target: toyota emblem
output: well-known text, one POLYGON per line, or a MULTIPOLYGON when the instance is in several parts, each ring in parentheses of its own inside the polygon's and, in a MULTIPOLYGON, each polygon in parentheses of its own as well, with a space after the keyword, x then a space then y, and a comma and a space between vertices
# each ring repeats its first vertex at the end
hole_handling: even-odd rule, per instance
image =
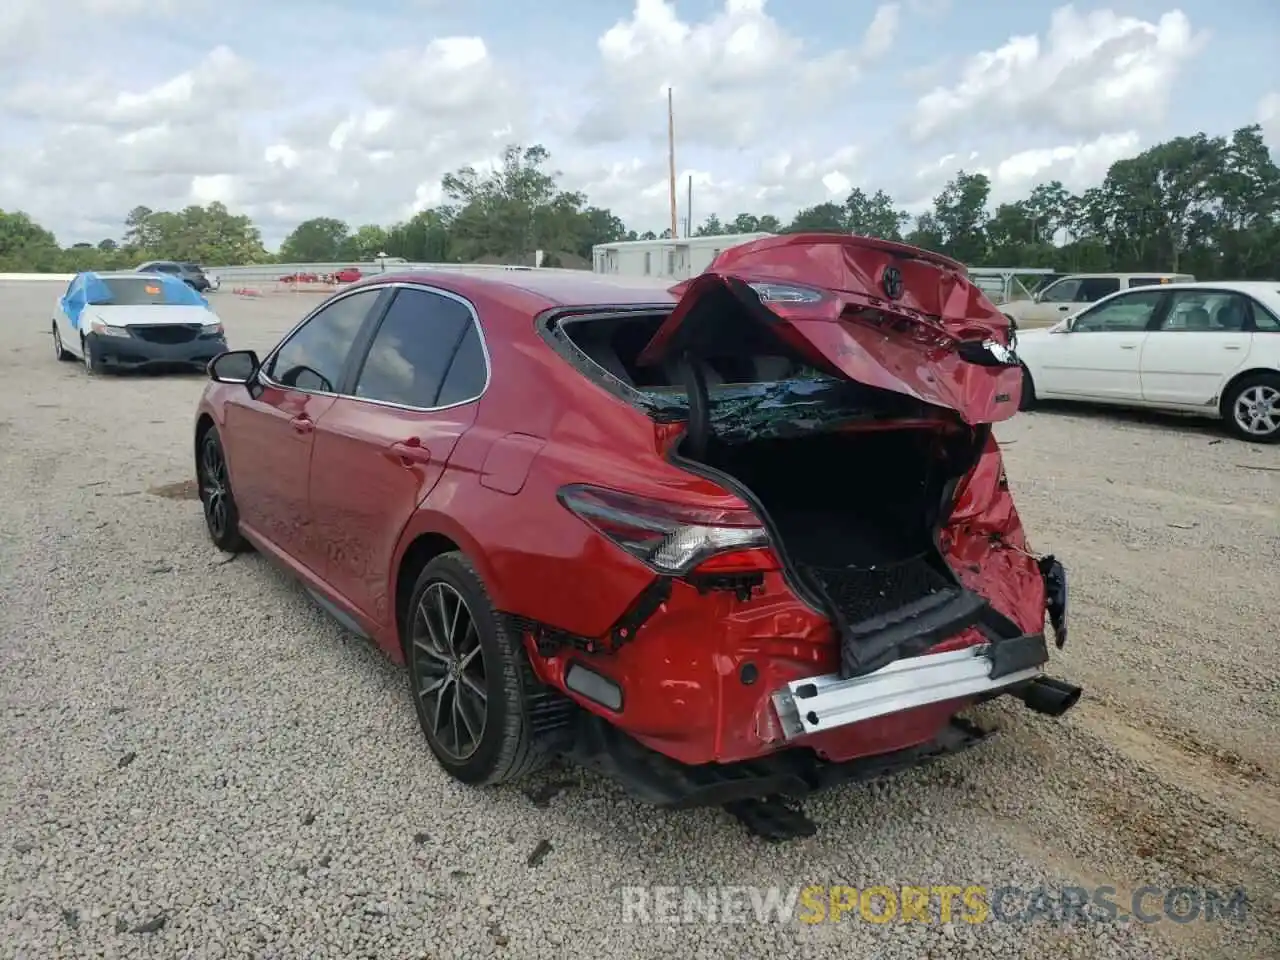
POLYGON ((889 266, 884 269, 882 276, 882 285, 886 296, 892 300, 896 300, 901 297, 903 290, 903 279, 900 270, 894 266, 889 266))

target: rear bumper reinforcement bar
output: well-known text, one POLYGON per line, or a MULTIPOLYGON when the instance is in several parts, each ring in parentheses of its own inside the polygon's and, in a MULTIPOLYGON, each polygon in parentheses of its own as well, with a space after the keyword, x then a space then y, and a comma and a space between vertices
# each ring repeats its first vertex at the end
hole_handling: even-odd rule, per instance
POLYGON ((1049 655, 1042 634, 944 652, 900 659, 871 673, 847 679, 831 674, 794 681, 773 694, 773 701, 787 740, 934 703, 988 694, 1029 681, 1040 675, 1049 655))

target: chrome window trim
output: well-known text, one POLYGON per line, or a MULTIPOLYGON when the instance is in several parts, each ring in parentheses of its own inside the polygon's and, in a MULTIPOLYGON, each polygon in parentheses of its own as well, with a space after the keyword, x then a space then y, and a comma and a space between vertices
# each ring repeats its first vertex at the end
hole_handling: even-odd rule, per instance
POLYGON ((374 283, 344 292, 325 301, 306 315, 285 335, 260 364, 258 379, 267 385, 280 389, 318 396, 352 400, 357 402, 416 413, 434 413, 477 402, 488 391, 492 378, 492 363, 485 336, 474 304, 461 295, 429 284, 406 281, 390 281, 374 283), (357 396, 353 394, 304 389, 279 383, 263 372, 273 361, 278 353, 300 329, 323 310, 348 297, 372 290, 379 291, 399 288, 416 289, 455 301, 466 308, 479 339, 485 364, 485 380, 478 394, 468 399, 436 407, 421 407, 357 396))

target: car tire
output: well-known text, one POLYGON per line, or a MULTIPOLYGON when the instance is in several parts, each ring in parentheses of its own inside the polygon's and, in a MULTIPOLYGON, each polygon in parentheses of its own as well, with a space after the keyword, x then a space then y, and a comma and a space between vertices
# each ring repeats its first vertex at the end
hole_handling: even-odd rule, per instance
POLYGON ((61 339, 59 329, 55 320, 52 324, 52 334, 55 356, 58 361, 63 362, 73 361, 77 358, 72 353, 66 350, 61 339))
POLYGON ((82 358, 86 372, 92 375, 100 375, 104 369, 104 365, 92 340, 82 336, 81 340, 82 358))
POLYGON ((197 459, 197 485, 209 537, 217 548, 226 553, 243 553, 252 547, 239 531, 239 516, 231 486, 225 453, 216 427, 210 426, 200 438, 197 459))
POLYGON ((540 768, 549 758, 536 739, 529 718, 528 696, 534 681, 520 639, 511 634, 491 602, 483 582, 470 561, 461 552, 450 552, 431 559, 418 576, 408 605, 404 640, 411 695, 427 743, 442 768, 457 780, 470 785, 493 785, 518 779, 540 768))
POLYGON ((1246 376, 1233 384, 1223 397, 1220 412, 1229 432, 1237 438, 1256 443, 1280 443, 1280 374, 1263 372, 1246 376), (1262 425, 1261 432, 1254 428, 1260 419, 1262 425), (1265 414, 1260 418, 1255 415, 1261 410, 1265 414))
POLYGON ((1025 411, 1031 409, 1035 406, 1036 400, 1034 384, 1030 372, 1024 364, 1019 366, 1022 372, 1022 381, 1019 402, 1019 411, 1025 411))

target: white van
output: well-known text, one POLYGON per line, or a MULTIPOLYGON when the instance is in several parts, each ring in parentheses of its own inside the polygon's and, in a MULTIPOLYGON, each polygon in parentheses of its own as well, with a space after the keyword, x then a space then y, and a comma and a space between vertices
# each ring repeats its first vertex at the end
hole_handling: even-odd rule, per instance
POLYGON ((1066 317, 1079 312, 1101 299, 1117 292, 1143 286, 1172 283, 1194 283, 1195 276, 1187 274, 1147 272, 1143 273, 1077 273, 1062 277, 1039 291, 1029 300, 1014 300, 1005 303, 999 308, 1022 329, 1052 326, 1066 317))

